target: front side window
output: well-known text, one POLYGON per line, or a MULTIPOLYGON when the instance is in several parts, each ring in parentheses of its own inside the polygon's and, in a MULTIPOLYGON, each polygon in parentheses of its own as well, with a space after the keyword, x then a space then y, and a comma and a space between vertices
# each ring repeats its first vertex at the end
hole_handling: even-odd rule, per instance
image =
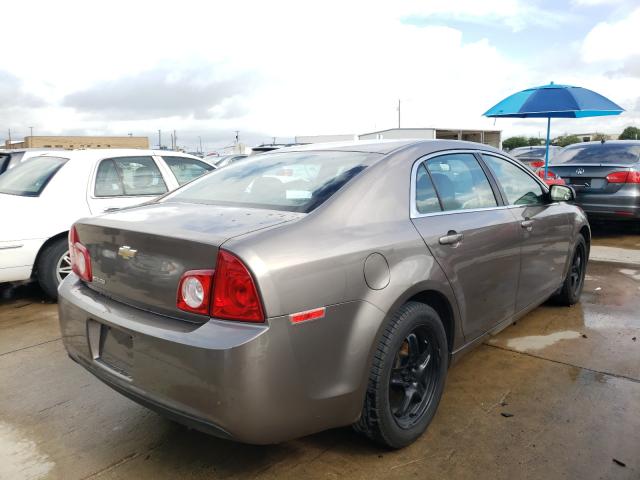
POLYGON ((304 151, 272 153, 256 156, 214 171, 166 197, 163 201, 173 201, 273 209, 307 213, 323 203, 351 179, 357 175, 379 158, 380 154, 356 152, 328 151, 304 151))
POLYGON ((441 207, 431 179, 423 163, 418 168, 416 179, 416 208, 418 212, 422 214, 438 212, 441 212, 441 207))
POLYGON ((469 153, 457 153, 443 155, 429 159, 426 164, 444 211, 497 207, 497 202, 487 177, 473 154, 469 153))
POLYGON ((544 192, 540 184, 527 173, 520 168, 503 159, 490 155, 483 154, 483 159, 490 169, 500 184, 506 196, 507 203, 511 205, 531 205, 544 203, 544 192))
POLYGON ((122 196, 155 195, 159 195, 167 192, 167 188, 160 172, 152 157, 122 157, 103 160, 100 164, 96 176, 95 195, 99 197, 122 196))
POLYGON ((191 181, 214 169, 212 166, 204 162, 185 157, 163 156, 162 158, 167 164, 176 178, 179 185, 182 185, 191 181))
POLYGON ((69 159, 54 157, 42 156, 40 157, 34 157, 8 170, 0 176, 0 193, 22 196, 30 196, 35 197, 40 195, 48 183, 58 171, 69 159))

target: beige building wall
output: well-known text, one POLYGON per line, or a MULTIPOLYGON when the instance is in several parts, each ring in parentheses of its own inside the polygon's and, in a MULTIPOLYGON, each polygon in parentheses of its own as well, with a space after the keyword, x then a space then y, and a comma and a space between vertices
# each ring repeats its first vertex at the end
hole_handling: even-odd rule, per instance
POLYGON ((148 137, 134 136, 26 136, 23 142, 14 142, 10 144, 7 140, 4 147, 8 149, 27 148, 62 148, 66 149, 83 148, 132 148, 149 149, 149 143, 148 137))
POLYGON ((395 128, 386 130, 359 135, 359 139, 439 139, 462 140, 486 144, 497 148, 501 148, 501 131, 497 130, 481 130, 459 129, 421 128, 395 128))

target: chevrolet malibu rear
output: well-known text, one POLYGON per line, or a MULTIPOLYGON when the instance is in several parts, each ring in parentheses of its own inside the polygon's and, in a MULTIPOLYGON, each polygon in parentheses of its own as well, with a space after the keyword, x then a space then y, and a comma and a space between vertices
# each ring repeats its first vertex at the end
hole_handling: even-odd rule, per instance
POLYGON ((420 436, 436 413, 450 360, 555 294, 566 304, 576 303, 581 292, 588 253, 589 230, 582 211, 569 203, 573 191, 563 186, 546 187, 530 170, 491 147, 463 142, 411 140, 325 147, 293 147, 247 159, 203 177, 151 203, 76 222, 69 234, 73 271, 59 287, 59 312, 63 340, 70 357, 120 393, 179 422, 221 437, 254 444, 274 443, 349 424, 379 443, 396 448, 407 445, 420 436))

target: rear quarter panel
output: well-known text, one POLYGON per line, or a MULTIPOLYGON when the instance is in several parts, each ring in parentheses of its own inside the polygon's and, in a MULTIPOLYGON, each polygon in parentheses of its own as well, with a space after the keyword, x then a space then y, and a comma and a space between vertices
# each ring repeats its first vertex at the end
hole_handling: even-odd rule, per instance
POLYGON ((359 414, 368 376, 369 367, 376 343, 386 321, 396 308, 412 296, 424 290, 435 290, 446 297, 455 313, 457 329, 454 335, 456 345, 464 342, 457 319, 457 306, 449 283, 409 218, 410 177, 412 164, 420 155, 414 151, 395 155, 369 168, 321 207, 304 218, 280 227, 231 239, 221 246, 239 255, 248 265, 257 280, 268 318, 281 317, 287 321, 293 351, 300 366, 306 371, 305 379, 308 395, 314 398, 332 396, 332 392, 355 396, 350 415, 354 421, 359 414), (365 259, 374 252, 383 255, 388 265, 388 285, 383 281, 371 288, 365 279, 365 259), (289 314, 328 306, 325 318, 293 325, 286 320, 289 314))

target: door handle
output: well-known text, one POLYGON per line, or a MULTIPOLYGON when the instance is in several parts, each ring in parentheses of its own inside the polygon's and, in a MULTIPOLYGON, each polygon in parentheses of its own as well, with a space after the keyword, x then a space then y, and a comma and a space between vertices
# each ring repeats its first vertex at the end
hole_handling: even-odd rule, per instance
POLYGON ((453 230, 447 231, 447 235, 439 238, 439 243, 442 245, 452 245, 456 246, 464 239, 463 233, 458 233, 453 230))
POLYGON ((103 213, 107 213, 116 211, 120 209, 120 207, 108 207, 103 210, 103 213))
POLYGON ((530 219, 526 219, 521 222, 521 227, 525 229, 529 232, 531 232, 533 228, 534 222, 534 221, 530 219))

